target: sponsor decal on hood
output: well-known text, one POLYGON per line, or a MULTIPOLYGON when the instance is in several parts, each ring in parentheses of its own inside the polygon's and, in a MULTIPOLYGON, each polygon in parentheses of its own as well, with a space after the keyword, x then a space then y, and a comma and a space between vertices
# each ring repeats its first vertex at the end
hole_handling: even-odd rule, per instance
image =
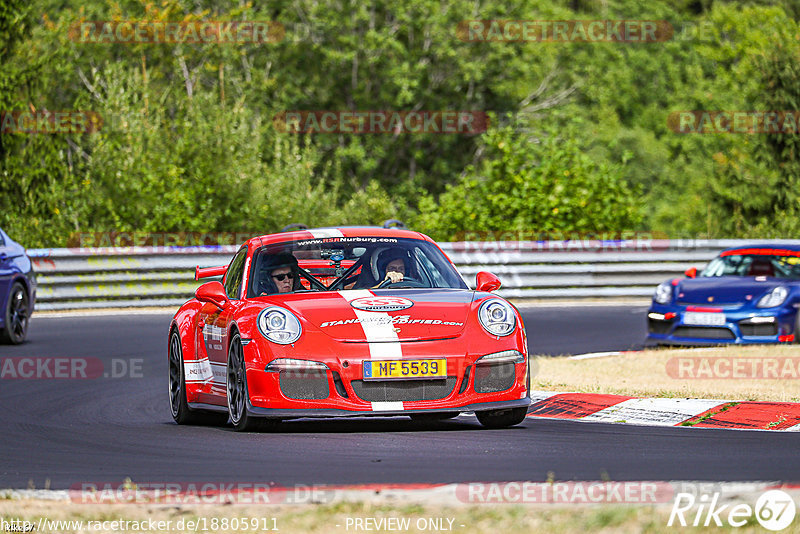
POLYGON ((402 297, 384 296, 376 296, 372 297, 365 297, 356 299, 351 301, 350 305, 354 308, 365 311, 384 312, 405 310, 413 306, 414 302, 408 299, 402 297))
POLYGON ((408 315, 400 316, 384 316, 357 318, 323 322, 320 326, 322 328, 341 325, 373 323, 376 324, 415 324, 434 325, 457 326, 463 326, 464 322, 448 321, 444 321, 437 319, 423 319, 417 318, 413 319, 408 315))

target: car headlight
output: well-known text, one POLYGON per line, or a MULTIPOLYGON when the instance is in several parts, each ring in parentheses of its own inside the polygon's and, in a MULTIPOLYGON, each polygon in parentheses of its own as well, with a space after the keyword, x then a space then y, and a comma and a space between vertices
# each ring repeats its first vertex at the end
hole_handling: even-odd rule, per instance
POLYGON ((257 323, 258 329, 263 336, 272 342, 285 345, 293 343, 297 341, 301 335, 302 331, 300 323, 296 316, 287 310, 276 306, 271 306, 261 311, 258 316, 257 323))
POLYGON ((478 314, 480 322, 483 327, 489 334, 497 336, 505 336, 510 334, 514 331, 516 324, 516 317, 513 309, 509 303, 499 299, 489 299, 480 306, 478 314))
POLYGON ((654 301, 660 304, 666 304, 670 302, 672 298, 673 287, 670 281, 665 281, 659 285, 656 289, 654 297, 654 301))
POLYGON ((783 286, 777 286, 760 298, 757 304, 757 308, 767 308, 779 306, 785 301, 788 295, 788 290, 783 286))

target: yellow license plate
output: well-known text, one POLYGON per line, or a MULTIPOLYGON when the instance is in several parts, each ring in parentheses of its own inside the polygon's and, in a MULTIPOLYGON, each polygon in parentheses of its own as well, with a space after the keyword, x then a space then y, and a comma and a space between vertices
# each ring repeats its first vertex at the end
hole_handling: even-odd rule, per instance
POLYGON ((447 377, 446 364, 446 359, 440 359, 406 360, 368 360, 363 362, 363 380, 369 380, 425 379, 443 379, 447 377))

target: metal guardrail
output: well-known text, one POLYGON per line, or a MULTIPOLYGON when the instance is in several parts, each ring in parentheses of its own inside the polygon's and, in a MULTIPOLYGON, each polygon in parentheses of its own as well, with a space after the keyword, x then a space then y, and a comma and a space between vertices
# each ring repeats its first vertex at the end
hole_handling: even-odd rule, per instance
MULTIPOLYGON (((512 241, 439 243, 473 288, 476 273, 482 270, 494 272, 504 284, 497 294, 507 298, 572 299, 615 297, 649 297, 658 283, 670 277, 682 276, 685 269, 692 266, 701 267, 722 249, 754 243, 742 240, 637 240, 611 241, 512 241)), ((85 309, 109 307, 178 306, 190 298, 201 283, 194 280, 194 266, 227 265, 239 246, 212 247, 140 247, 84 249, 37 249, 28 251, 37 273, 38 284, 36 309, 42 310, 85 309)), ((770 244, 800 244, 800 240, 770 240, 770 244)))

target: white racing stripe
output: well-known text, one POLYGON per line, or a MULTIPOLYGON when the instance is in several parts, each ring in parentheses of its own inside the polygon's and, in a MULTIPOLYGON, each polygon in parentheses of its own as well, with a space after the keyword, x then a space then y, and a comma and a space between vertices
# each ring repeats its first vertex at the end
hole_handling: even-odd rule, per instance
POLYGON ((309 231, 315 239, 316 238, 341 237, 344 237, 343 233, 337 229, 314 229, 309 231))
MULTIPOLYGON (((354 313, 361 322, 359 323, 363 330, 370 349, 370 359, 376 360, 399 359, 403 356, 400 340, 391 321, 391 316, 385 312, 371 312, 353 308, 354 313)), ((356 299, 375 296, 370 290, 346 290, 338 293, 349 302, 356 299)))
POLYGON ((372 402, 372 411, 403 411, 404 407, 402 402, 372 402))
MULTIPOLYGON (((402 359, 402 346, 391 322, 389 314, 385 312, 371 312, 352 308, 357 318, 361 320, 360 324, 364 332, 370 353, 370 360, 379 360, 402 359), (387 321, 381 321, 384 317, 387 321)), ((372 411, 397 411, 404 410, 403 402, 372 402, 372 411)), ((359 298, 375 296, 370 290, 343 290, 338 293, 349 302, 359 298)))

